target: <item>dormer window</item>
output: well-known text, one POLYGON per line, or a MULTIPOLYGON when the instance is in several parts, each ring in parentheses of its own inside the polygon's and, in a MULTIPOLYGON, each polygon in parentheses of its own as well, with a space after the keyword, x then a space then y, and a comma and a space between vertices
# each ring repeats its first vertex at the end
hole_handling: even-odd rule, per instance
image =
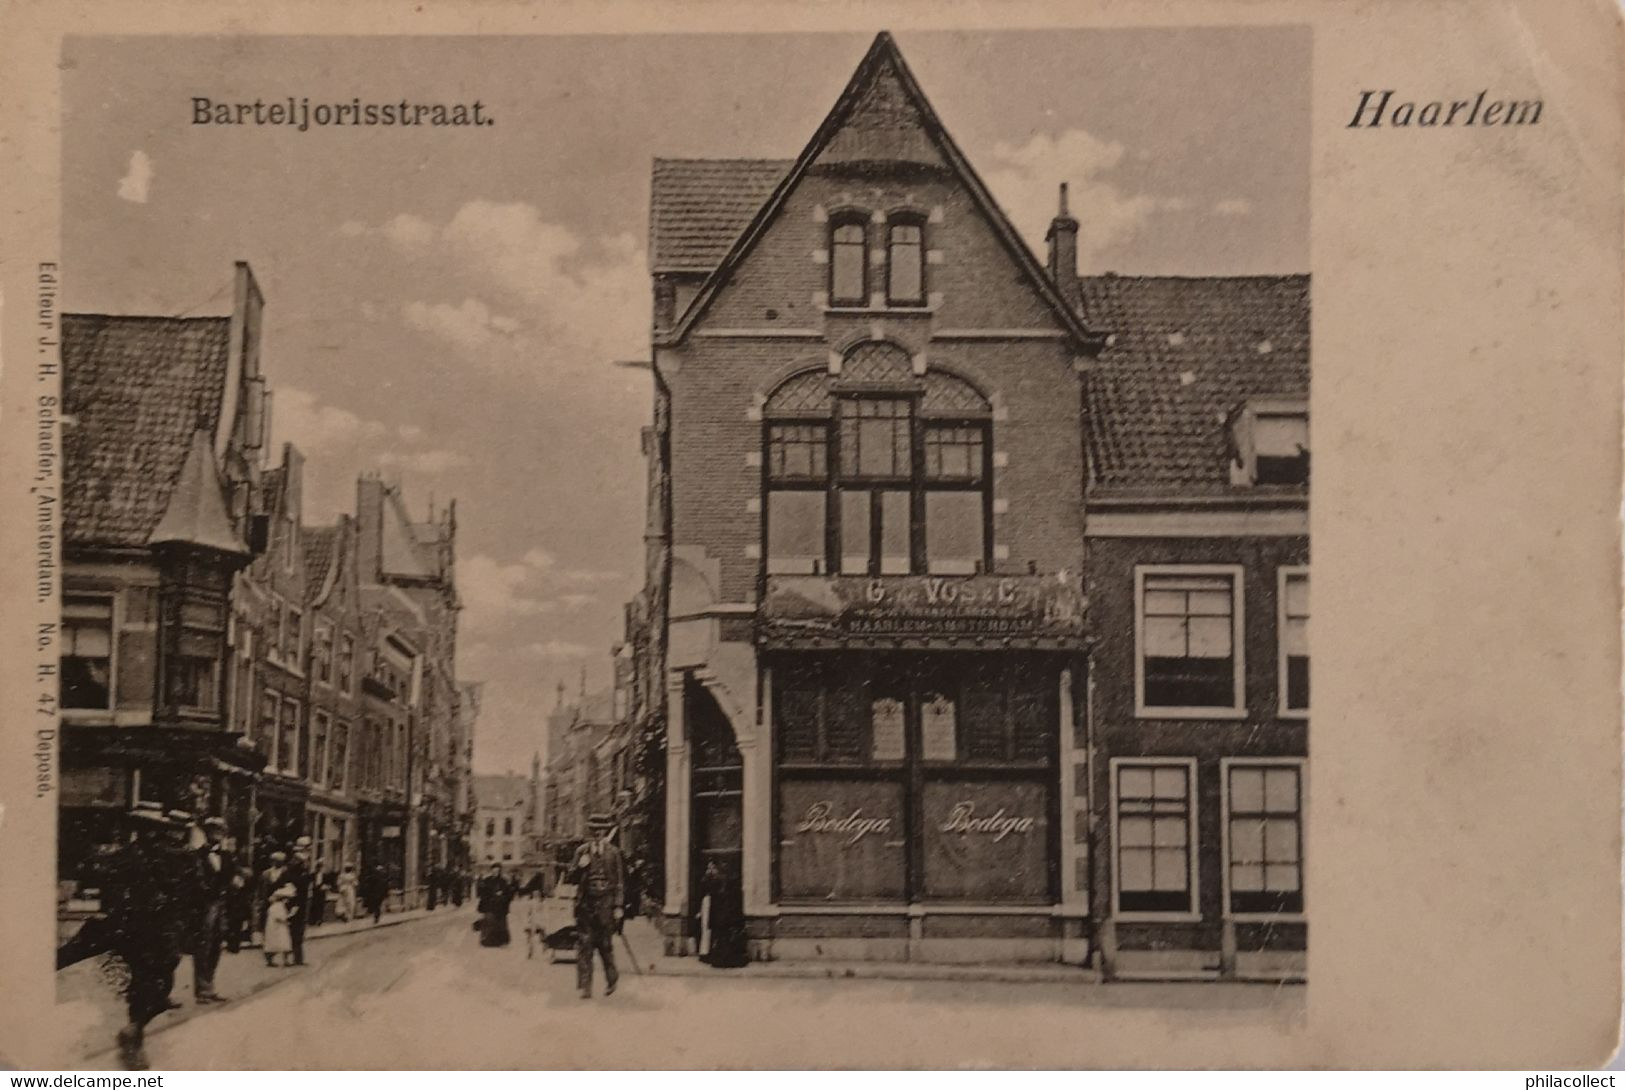
POLYGON ((1307 485, 1309 477, 1309 428, 1307 399, 1302 398, 1263 398, 1250 401, 1232 417, 1232 439, 1234 454, 1231 470, 1232 483, 1238 485, 1307 485))
POLYGON ((890 305, 914 306, 923 304, 925 300, 924 267, 925 257, 923 227, 916 219, 894 220, 888 225, 887 246, 887 300, 890 305))
POLYGON ((851 305, 862 306, 868 303, 867 268, 868 270, 866 219, 855 215, 835 219, 831 226, 830 263, 831 274, 830 301, 832 305, 851 305))

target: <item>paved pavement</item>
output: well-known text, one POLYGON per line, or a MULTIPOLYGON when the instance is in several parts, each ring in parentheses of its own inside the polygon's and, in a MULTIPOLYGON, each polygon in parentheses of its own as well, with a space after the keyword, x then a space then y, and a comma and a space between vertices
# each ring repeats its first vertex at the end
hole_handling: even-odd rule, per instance
MULTIPOLYGON (((418 1069, 622 1067, 862 1067, 1023 1066, 1042 1060, 1068 1066, 1143 1064, 1209 1067, 1236 1053, 1237 1041, 1262 1037, 1289 1048, 1301 1038, 1305 988, 1232 984, 1099 984, 1080 981, 785 979, 739 970, 671 971, 647 922, 635 921, 628 931, 644 975, 623 964, 622 986, 613 997, 576 998, 574 965, 527 955, 522 933, 509 948, 481 948, 467 907, 384 928, 330 937, 311 943, 309 968, 267 970, 258 952, 227 956, 219 981, 236 999, 221 1006, 189 1006, 158 1019, 149 1036, 149 1055, 156 1068, 418 1069)), ((94 975, 84 975, 61 997, 60 1022, 76 1032, 81 1066, 108 1069, 116 1060, 107 1047, 118 1016, 116 999, 94 975)), ((189 1000, 189 965, 183 965, 177 997, 189 1000)))

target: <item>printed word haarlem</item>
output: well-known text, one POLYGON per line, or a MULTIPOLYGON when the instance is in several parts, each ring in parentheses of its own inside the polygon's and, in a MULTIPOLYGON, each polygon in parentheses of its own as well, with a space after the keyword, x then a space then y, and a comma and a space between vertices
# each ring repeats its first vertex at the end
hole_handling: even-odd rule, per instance
POLYGON ((1488 100, 1489 91, 1480 91, 1473 99, 1420 101, 1408 100, 1394 101, 1396 90, 1363 90, 1352 119, 1346 128, 1473 126, 1533 125, 1539 123, 1543 102, 1539 99, 1488 100))

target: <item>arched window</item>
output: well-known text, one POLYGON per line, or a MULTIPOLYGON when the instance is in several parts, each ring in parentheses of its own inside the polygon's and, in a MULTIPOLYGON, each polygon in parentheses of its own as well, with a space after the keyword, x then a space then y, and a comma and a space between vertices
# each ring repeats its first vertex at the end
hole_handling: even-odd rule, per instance
POLYGON ((867 220, 860 214, 847 214, 831 220, 830 249, 830 301, 832 305, 867 305, 868 298, 867 220))
POLYGON ((891 219, 887 228, 887 300, 889 305, 922 305, 925 301, 925 264, 924 227, 918 218, 910 215, 891 219))
POLYGON ((868 341, 849 352, 839 377, 812 370, 788 378, 769 398, 764 411, 764 561, 767 574, 823 574, 891 575, 917 573, 964 575, 989 570, 991 554, 991 454, 989 402, 966 382, 941 371, 914 377, 906 351, 889 344, 868 341))

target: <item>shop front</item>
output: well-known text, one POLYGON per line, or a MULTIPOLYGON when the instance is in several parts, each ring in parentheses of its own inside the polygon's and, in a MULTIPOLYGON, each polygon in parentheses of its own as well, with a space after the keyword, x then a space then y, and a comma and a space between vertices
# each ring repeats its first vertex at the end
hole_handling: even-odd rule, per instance
POLYGON ((683 715, 688 752, 689 909, 684 933, 695 935, 707 868, 724 877, 742 874, 751 957, 951 961, 1080 960, 1087 947, 1087 898, 1077 879, 1074 788, 1079 782, 1074 709, 1083 707, 1082 599, 1074 583, 1053 577, 866 578, 770 577, 756 627, 759 727, 743 737, 707 693, 703 675, 684 682, 683 715))

